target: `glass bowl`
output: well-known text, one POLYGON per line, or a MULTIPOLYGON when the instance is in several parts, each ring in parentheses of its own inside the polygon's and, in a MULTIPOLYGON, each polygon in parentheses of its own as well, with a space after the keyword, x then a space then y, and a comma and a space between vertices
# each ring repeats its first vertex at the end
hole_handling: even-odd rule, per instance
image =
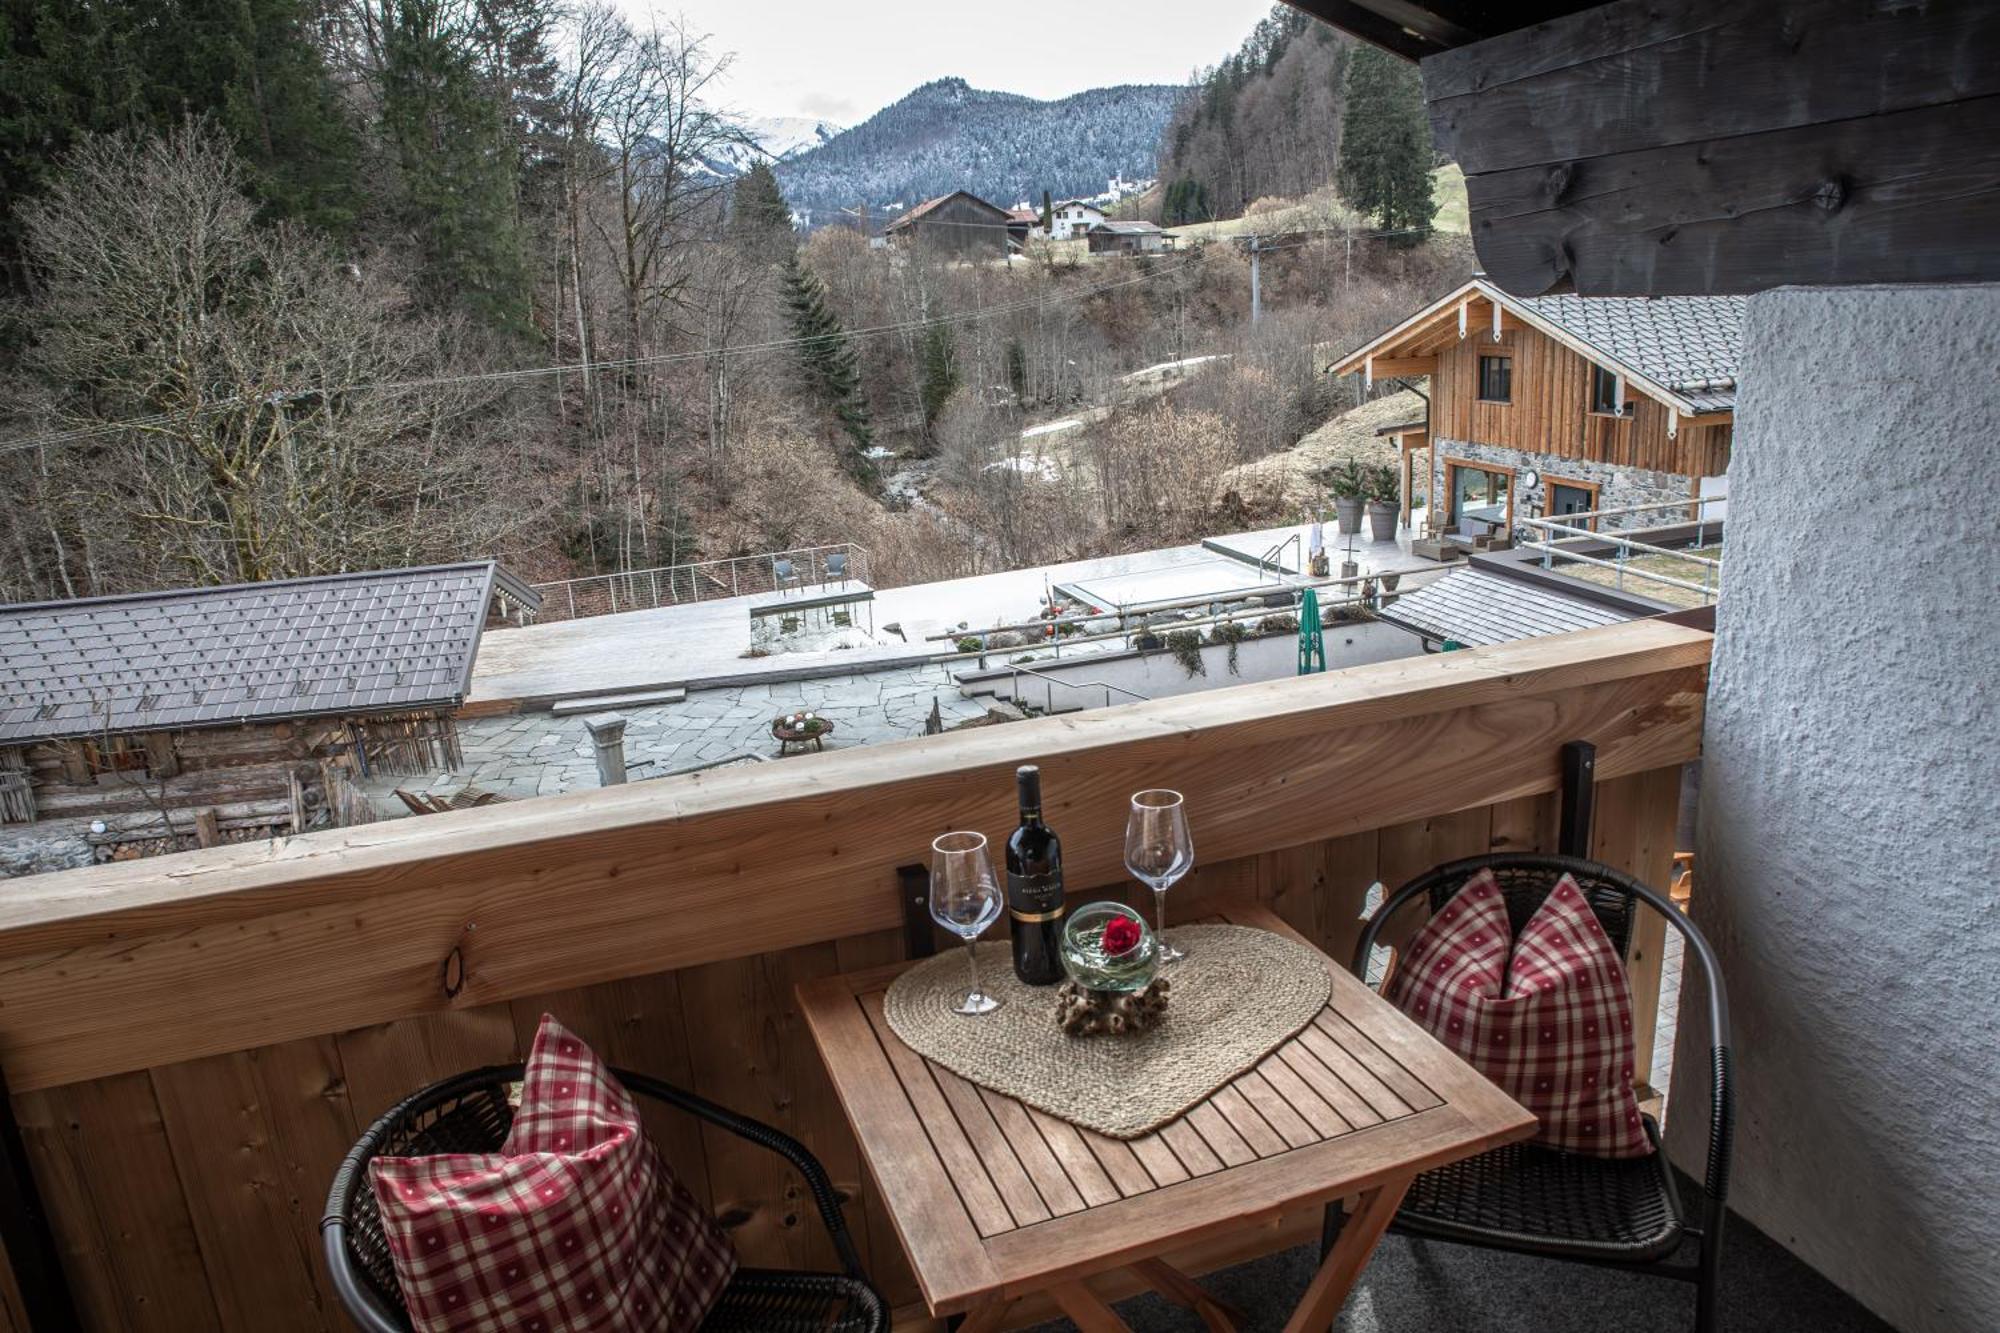
POLYGON ((1089 903, 1069 913, 1061 938, 1061 957, 1070 978, 1083 989, 1112 992, 1142 992, 1153 981, 1159 966, 1159 951, 1155 935, 1141 915, 1121 903, 1102 901, 1089 903), (1139 944, 1120 954, 1108 955, 1103 951, 1102 938, 1106 925, 1119 916, 1136 922, 1139 930, 1139 944))

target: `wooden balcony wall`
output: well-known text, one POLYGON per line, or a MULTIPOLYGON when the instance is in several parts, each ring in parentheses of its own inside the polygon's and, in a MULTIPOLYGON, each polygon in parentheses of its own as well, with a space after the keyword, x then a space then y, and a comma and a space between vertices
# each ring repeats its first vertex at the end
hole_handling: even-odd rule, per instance
MULTIPOLYGON (((540 1013, 555 1012, 614 1062, 658 1074, 788 1130, 811 1146, 852 1200, 850 1219, 877 1283, 900 1305, 916 1294, 792 1000, 796 982, 902 956, 897 865, 921 860, 934 833, 968 825, 1001 836, 1012 823, 1012 767, 1039 761, 1076 897, 1122 893, 1122 825, 1130 791, 1163 784, 1188 793, 1199 867, 1170 900, 1183 921, 1227 896, 1254 895, 1336 955, 1349 953, 1364 888, 1479 850, 1553 847, 1559 745, 1576 738, 1598 746, 1597 856, 1663 886, 1669 873, 1680 766, 1698 753, 1709 636, 1657 621, 1584 634, 1416 659, 728 771, 69 873, 12 885, 0 905, 0 1058, 85 1325, 92 1329, 345 1330, 321 1270, 316 1226, 331 1172, 363 1126, 403 1094, 450 1071, 520 1058, 540 1013)), ((651 1126, 677 1170, 718 1209, 750 1264, 832 1264, 802 1185, 761 1151, 663 1117, 651 1126)), ((1646 1014, 1657 996, 1657 932, 1636 941, 1634 969, 1646 1014)), ((0 1290, 0 1307, 22 1328, 16 1293, 0 1290)))

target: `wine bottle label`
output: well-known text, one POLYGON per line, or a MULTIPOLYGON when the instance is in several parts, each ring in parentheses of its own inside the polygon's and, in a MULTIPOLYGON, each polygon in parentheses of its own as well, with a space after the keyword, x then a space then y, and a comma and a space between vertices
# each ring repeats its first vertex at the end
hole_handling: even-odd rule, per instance
POLYGON ((1010 912, 1014 919, 1026 921, 1052 920, 1062 915, 1064 908, 1063 880, 1059 872, 1036 875, 1022 875, 1009 872, 1008 877, 1008 896, 1010 912))

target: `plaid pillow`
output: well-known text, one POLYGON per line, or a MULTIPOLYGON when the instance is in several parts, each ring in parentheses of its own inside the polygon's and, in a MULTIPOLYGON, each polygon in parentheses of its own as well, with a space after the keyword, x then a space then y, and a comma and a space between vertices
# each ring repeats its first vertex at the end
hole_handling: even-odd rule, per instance
POLYGON ((1604 1158, 1640 1157, 1652 1153, 1632 1087, 1634 1052, 1630 992, 1622 961, 1573 878, 1566 874, 1513 940, 1504 900, 1491 870, 1481 870, 1411 939, 1386 998, 1541 1119, 1536 1141, 1553 1147, 1604 1158))
POLYGON ((690 1329, 699 1325, 735 1272, 736 1258, 720 1229, 668 1169, 644 1134, 633 1098, 585 1044, 545 1014, 527 1062, 520 1107, 500 1153, 374 1159, 370 1174, 385 1234, 413 1327, 423 1333, 504 1330, 514 1333, 690 1329))

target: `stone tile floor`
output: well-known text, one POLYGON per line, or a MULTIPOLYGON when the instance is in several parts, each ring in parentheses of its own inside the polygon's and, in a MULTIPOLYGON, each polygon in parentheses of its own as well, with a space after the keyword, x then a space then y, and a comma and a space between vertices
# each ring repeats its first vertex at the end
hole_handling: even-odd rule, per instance
MULTIPOLYGON (((834 750, 921 736, 935 700, 946 727, 985 716, 991 700, 966 700, 943 667, 926 665, 818 679, 759 683, 690 692, 681 703, 613 709, 626 719, 625 750, 628 774, 635 781, 757 756, 775 760, 780 749, 768 730, 778 714, 807 708, 836 724, 824 748, 834 750)), ((382 779, 369 784, 368 791, 384 814, 404 813, 390 795, 395 786, 447 795, 469 784, 513 798, 552 795, 599 786, 592 743, 582 717, 536 712, 461 722, 459 729, 463 767, 429 779, 382 779)))

